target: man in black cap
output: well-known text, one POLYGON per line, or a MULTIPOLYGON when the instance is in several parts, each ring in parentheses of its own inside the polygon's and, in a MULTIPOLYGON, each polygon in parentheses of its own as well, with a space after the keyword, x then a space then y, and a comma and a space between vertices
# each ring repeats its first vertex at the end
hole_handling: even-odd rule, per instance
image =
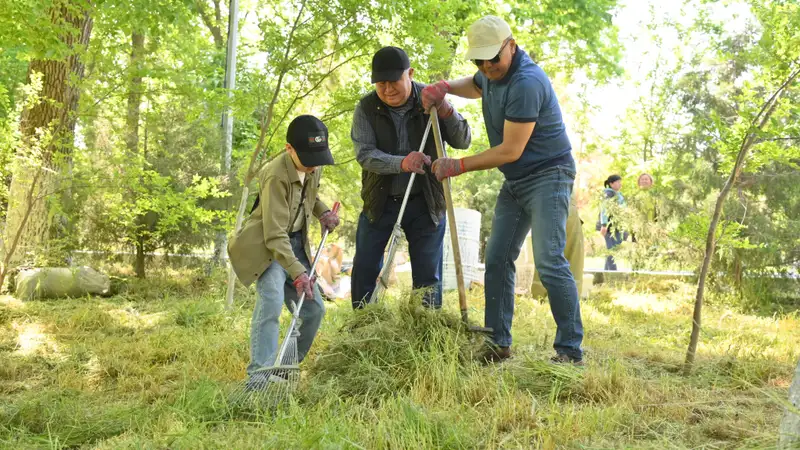
MULTIPOLYGON (((431 134, 422 152, 418 152, 429 116, 422 106, 422 89, 426 86, 413 81, 414 71, 405 52, 397 47, 384 47, 375 54, 372 61, 372 81, 376 89, 361 99, 355 109, 351 133, 357 159, 362 168, 362 197, 364 204, 358 223, 352 282, 352 302, 354 308, 359 308, 369 301, 382 265, 384 251, 392 232, 412 172, 419 174, 415 179, 401 224, 408 242, 414 289, 427 288, 423 301, 424 306, 441 307, 441 283, 443 242, 445 227, 445 204, 442 186, 426 167, 437 157, 435 144, 431 134)), ((437 109, 444 141, 456 148, 467 149, 471 141, 471 133, 468 123, 447 100, 441 99, 432 103, 437 109)))
POLYGON ((288 127, 286 153, 276 158, 264 167, 258 175, 260 186, 259 198, 241 230, 230 240, 228 248, 230 261, 239 280, 247 287, 256 280, 258 297, 253 314, 251 330, 251 362, 247 368, 249 389, 263 388, 268 381, 284 381, 274 375, 267 381, 265 372, 257 370, 274 364, 279 344, 279 321, 282 305, 298 301, 301 294, 305 293, 306 297, 300 313, 301 322, 297 346, 299 361, 304 358, 314 340, 325 310, 319 291, 310 272, 311 249, 307 238, 308 222, 312 216, 318 218, 323 229, 332 230, 339 224, 339 218, 318 197, 322 166, 334 163, 328 144, 328 130, 320 120, 310 115, 303 115, 294 119, 288 127))

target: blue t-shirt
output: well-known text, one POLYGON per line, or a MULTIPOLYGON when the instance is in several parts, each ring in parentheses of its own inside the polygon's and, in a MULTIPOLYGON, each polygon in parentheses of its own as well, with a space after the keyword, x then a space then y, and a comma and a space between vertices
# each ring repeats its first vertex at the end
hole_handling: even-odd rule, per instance
POLYGON ((490 144, 494 147, 502 143, 505 120, 519 123, 536 122, 533 132, 520 158, 516 161, 502 165, 499 169, 507 179, 516 180, 557 165, 566 165, 574 169, 575 164, 571 154, 571 147, 555 92, 545 72, 518 46, 508 72, 502 80, 490 81, 479 71, 473 76, 473 83, 482 90, 482 110, 490 144))

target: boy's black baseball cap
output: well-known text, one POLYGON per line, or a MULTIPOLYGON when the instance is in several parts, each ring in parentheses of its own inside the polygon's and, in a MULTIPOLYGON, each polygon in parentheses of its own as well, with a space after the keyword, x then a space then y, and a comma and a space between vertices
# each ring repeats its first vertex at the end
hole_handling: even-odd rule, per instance
POLYGON ((333 165, 334 161, 329 148, 328 137, 328 130, 324 123, 317 118, 311 115, 302 115, 295 118, 290 124, 287 131, 287 141, 295 149, 301 164, 306 167, 314 167, 326 165, 333 165))

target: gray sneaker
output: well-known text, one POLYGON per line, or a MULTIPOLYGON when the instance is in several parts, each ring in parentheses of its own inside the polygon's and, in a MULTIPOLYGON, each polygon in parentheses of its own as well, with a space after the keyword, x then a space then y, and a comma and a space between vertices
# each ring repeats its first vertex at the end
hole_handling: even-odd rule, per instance
POLYGON ((272 373, 269 371, 263 371, 259 372, 256 372, 250 376, 245 385, 245 391, 258 391, 266 389, 270 383, 284 383, 288 382, 287 374, 284 372, 276 372, 272 373))
POLYGON ((550 361, 555 364, 570 364, 581 367, 585 366, 583 359, 579 359, 571 357, 565 354, 558 354, 555 356, 551 357, 550 361))

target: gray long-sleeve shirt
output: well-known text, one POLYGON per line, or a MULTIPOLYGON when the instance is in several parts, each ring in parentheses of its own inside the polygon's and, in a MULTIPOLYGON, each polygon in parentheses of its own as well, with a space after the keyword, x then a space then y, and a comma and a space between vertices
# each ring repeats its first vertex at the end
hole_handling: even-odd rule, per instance
MULTIPOLYGON (((400 196, 404 194, 411 174, 401 170, 401 163, 405 156, 419 149, 411 149, 407 133, 408 113, 414 105, 410 100, 404 106, 387 108, 393 121, 398 139, 398 154, 394 155, 377 148, 377 139, 374 131, 361 107, 360 103, 356 105, 351 132, 351 138, 354 144, 357 160, 364 170, 384 175, 394 175, 390 195, 395 196, 400 196)), ((455 109, 450 117, 441 120, 442 126, 446 128, 448 138, 447 142, 452 148, 467 149, 471 142, 471 130, 466 120, 455 109)), ((421 184, 417 183, 412 188, 412 194, 421 191, 421 184)))

